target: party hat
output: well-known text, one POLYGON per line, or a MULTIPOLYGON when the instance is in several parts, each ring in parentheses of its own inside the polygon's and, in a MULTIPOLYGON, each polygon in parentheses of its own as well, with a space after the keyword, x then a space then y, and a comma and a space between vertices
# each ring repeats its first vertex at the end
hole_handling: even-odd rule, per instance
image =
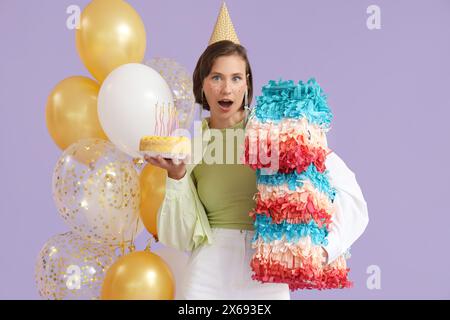
POLYGON ((209 45, 224 40, 229 40, 237 44, 240 44, 239 40, 237 36, 232 22, 225 2, 223 2, 222 6, 219 13, 214 30, 209 41, 209 45))

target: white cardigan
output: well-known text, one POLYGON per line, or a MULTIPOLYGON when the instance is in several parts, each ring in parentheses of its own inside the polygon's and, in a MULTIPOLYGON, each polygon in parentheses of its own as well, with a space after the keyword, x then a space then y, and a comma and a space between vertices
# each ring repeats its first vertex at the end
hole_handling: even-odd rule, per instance
POLYGON ((354 173, 349 169, 341 158, 333 152, 327 156, 325 164, 326 168, 329 172, 330 181, 330 185, 336 189, 336 194, 334 204, 336 209, 332 219, 328 236, 328 245, 324 247, 328 254, 328 263, 330 263, 339 256, 347 251, 350 247, 362 234, 367 226, 369 221, 367 204, 364 198, 361 190, 358 184, 354 173))

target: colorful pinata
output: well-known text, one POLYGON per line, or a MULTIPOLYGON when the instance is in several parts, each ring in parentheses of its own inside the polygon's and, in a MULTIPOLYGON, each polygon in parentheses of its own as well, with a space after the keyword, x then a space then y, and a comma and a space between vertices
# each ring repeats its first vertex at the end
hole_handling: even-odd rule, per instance
POLYGON ((325 165, 326 156, 330 151, 327 146, 326 134, 329 130, 332 115, 321 88, 313 78, 304 83, 300 81, 297 85, 292 81, 271 81, 262 89, 262 96, 257 97, 257 103, 250 116, 246 128, 244 159, 245 164, 256 170, 258 191, 255 196, 256 208, 249 214, 254 218, 255 233, 252 245, 256 250, 251 262, 254 280, 266 282, 288 283, 291 291, 299 289, 329 289, 350 287, 352 283, 348 280, 348 270, 344 254, 325 266, 323 262, 321 246, 326 246, 329 229, 333 220, 334 208, 333 203, 336 191, 330 184, 325 165))

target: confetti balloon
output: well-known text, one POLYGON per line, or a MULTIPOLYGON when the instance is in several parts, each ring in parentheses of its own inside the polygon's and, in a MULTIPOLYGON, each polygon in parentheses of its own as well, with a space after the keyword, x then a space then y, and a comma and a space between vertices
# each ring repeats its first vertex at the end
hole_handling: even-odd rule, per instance
POLYGON ((45 299, 71 300, 78 299, 99 299, 102 285, 106 272, 116 259, 114 252, 110 247, 88 242, 72 232, 68 232, 63 234, 57 235, 48 240, 39 253, 36 264, 35 273, 35 279, 40 296, 45 299))
POLYGON ((193 93, 193 88, 192 77, 185 67, 184 67, 174 60, 167 58, 156 57, 145 63, 155 70, 160 73, 171 89, 174 101, 174 104, 178 113, 178 120, 180 128, 189 129, 193 119, 195 107, 195 99, 193 93))
POLYGON ((142 231, 143 226, 139 219, 140 192, 139 177, 130 158, 115 147, 112 143, 97 139, 85 139, 73 144, 66 149, 56 164, 53 175, 53 197, 59 212, 62 217, 72 230, 87 240, 117 245, 132 241, 142 231))

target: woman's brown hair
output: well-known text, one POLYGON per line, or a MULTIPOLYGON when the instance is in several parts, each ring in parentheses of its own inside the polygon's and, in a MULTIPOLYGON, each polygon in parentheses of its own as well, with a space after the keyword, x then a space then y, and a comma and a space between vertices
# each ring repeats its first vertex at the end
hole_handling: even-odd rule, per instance
POLYGON ((253 93, 253 82, 252 73, 246 50, 244 47, 231 41, 225 40, 211 44, 207 47, 199 59, 193 74, 193 90, 195 98, 195 102, 201 105, 206 110, 210 110, 209 106, 203 96, 203 81, 210 73, 213 65, 217 57, 234 55, 235 54, 241 57, 246 62, 246 73, 248 92, 248 104, 251 104, 253 93))

